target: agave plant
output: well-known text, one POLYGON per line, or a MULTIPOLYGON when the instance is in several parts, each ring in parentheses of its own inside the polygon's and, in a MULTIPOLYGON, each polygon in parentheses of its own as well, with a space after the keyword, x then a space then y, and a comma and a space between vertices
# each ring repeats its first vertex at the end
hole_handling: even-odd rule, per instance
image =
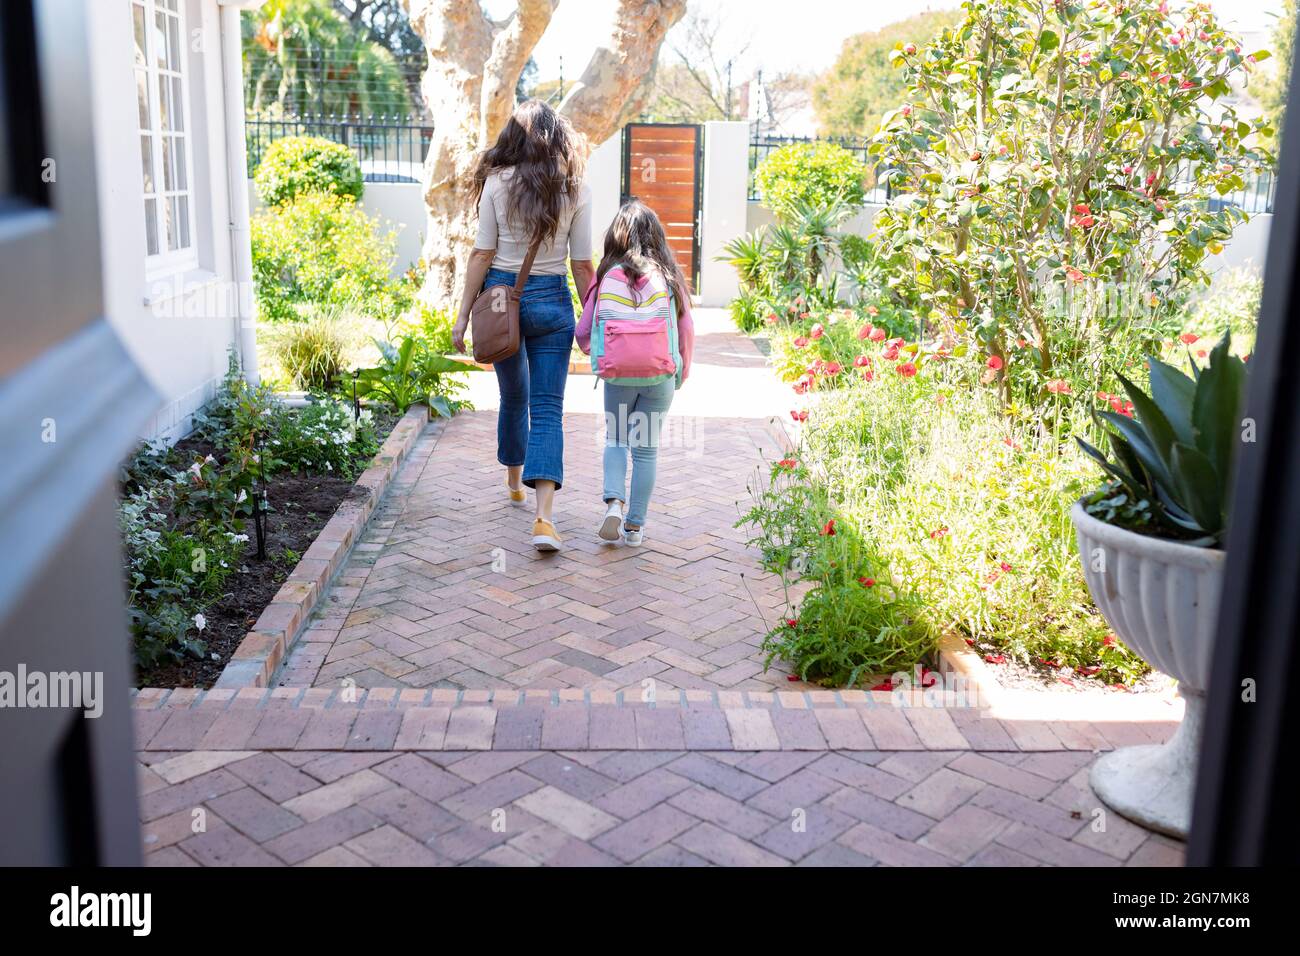
POLYGON ((1086 510, 1095 517, 1114 523, 1141 525, 1195 545, 1221 547, 1227 530, 1231 475, 1240 436, 1240 412, 1245 401, 1246 364, 1229 352, 1230 335, 1228 331, 1211 352, 1207 367, 1199 370, 1193 361, 1191 376, 1151 356, 1150 361, 1150 395, 1118 374, 1133 406, 1133 418, 1114 412, 1098 413, 1112 428, 1105 431, 1115 457, 1111 458, 1079 437, 1075 440, 1114 479, 1085 503, 1086 510))

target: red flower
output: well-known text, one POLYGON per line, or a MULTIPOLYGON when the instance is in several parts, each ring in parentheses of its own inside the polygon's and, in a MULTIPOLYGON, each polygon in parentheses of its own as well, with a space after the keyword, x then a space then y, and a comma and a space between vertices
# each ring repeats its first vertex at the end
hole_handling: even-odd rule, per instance
POLYGON ((934 540, 940 539, 948 534, 949 528, 946 526, 942 526, 929 532, 929 537, 934 540))
POLYGON ((990 355, 986 361, 986 366, 993 371, 997 371, 1002 369, 1004 364, 1002 359, 996 355, 990 355))
POLYGON ((785 458, 778 462, 779 466, 788 470, 793 470, 798 464, 797 460, 790 458, 785 458))
POLYGON ((882 683, 870 688, 874 691, 892 691, 893 689, 892 679, 887 678, 882 683))
POLYGON ((802 422, 807 420, 808 416, 807 410, 791 410, 790 414, 793 420, 797 422, 802 422))
POLYGON ((1103 640, 1103 646, 1117 646, 1117 637, 1113 634, 1108 634, 1103 640))
POLYGON ((868 336, 871 341, 878 342, 885 340, 886 336, 885 330, 877 327, 872 329, 868 336))
POLYGON ((790 619, 786 619, 785 624, 790 627, 794 628, 798 626, 798 619, 792 618, 790 619))
POLYGON ((865 587, 870 588, 876 584, 875 579, 863 576, 858 578, 858 583, 865 587))
POLYGON ((914 377, 917 373, 917 366, 911 361, 899 364, 896 369, 899 374, 906 378, 914 377))
POLYGON ((1050 382, 1046 385, 1046 389, 1049 393, 1058 394, 1072 394, 1071 386, 1064 379, 1057 379, 1050 382))
POLYGON ((889 344, 882 351, 882 357, 890 361, 897 360, 899 353, 899 347, 893 344, 889 344))
POLYGON ((844 368, 837 362, 832 361, 827 363, 823 367, 823 373, 830 376, 838 375, 844 368))
POLYGON ((1189 345, 1196 343, 1199 339, 1199 336, 1193 333, 1182 333, 1179 337, 1180 342, 1184 344, 1189 345))
POLYGON ((869 382, 874 379, 874 371, 870 368, 865 368, 862 372, 862 376, 863 380, 869 382))
POLYGON ((1013 570, 1013 566, 1006 562, 1000 562, 999 568, 1004 572, 1009 573, 1013 570))
POLYGON ((822 528, 820 534, 824 536, 834 536, 836 532, 835 527, 835 519, 830 519, 822 528))
POLYGON ((873 317, 879 316, 879 309, 874 306, 868 306, 866 309, 867 314, 873 317))
POLYGON ((796 349, 801 349, 805 347, 809 344, 809 339, 803 336, 799 336, 794 338, 792 343, 796 349))
POLYGON ((1004 664, 1006 659, 1004 655, 1000 654, 985 654, 984 659, 987 663, 1000 664, 1004 664))
POLYGON ((1073 207, 1073 215, 1071 221, 1072 226, 1085 229, 1090 228, 1094 225, 1095 221, 1087 204, 1080 203, 1073 207))
POLYGON ((854 360, 854 366, 860 368, 868 367, 872 362, 869 357, 865 355, 859 355, 854 360))
POLYGON ((860 328, 857 333, 857 337, 861 340, 865 340, 872 334, 873 328, 871 324, 867 323, 860 328))
POLYGON ((910 56, 915 54, 917 50, 916 44, 912 43, 908 43, 903 47, 903 51, 905 54, 910 56))
POLYGON ((819 323, 815 323, 810 330, 810 335, 811 339, 816 340, 822 338, 824 334, 824 327, 819 323))
POLYGON ((777 324, 778 318, 775 313, 769 313, 766 318, 766 324, 771 326, 777 324))
POLYGON ((1072 281, 1077 283, 1084 280, 1085 276, 1081 271, 1076 268, 1071 266, 1066 268, 1066 276, 1072 281))

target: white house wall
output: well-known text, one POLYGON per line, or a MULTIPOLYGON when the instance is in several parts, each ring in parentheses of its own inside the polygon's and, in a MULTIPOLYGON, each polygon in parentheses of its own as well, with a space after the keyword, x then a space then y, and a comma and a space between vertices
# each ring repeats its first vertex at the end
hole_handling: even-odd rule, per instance
POLYGON ((191 415, 212 397, 227 369, 227 351, 236 341, 236 311, 228 219, 229 203, 222 93, 222 63, 217 0, 185 0, 193 170, 193 232, 197 241, 199 270, 153 282, 146 277, 146 250, 130 6, 127 0, 86 0, 85 6, 92 46, 90 91, 94 118, 106 314, 132 356, 165 399, 141 437, 180 438, 191 429, 191 415))

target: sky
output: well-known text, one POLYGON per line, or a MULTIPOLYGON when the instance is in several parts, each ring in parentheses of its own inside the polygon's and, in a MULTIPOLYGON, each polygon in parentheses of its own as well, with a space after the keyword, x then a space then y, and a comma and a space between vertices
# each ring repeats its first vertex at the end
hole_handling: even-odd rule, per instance
MULTIPOLYGON (((794 71, 815 73, 824 71, 834 62, 845 36, 873 30, 929 9, 956 9, 961 0, 691 0, 722 21, 728 45, 739 47, 750 41, 747 70, 760 67, 767 73, 794 71)), ((556 14, 534 54, 541 79, 555 79, 560 73, 561 57, 566 84, 579 76, 593 48, 607 36, 614 4, 613 0, 561 0, 556 14)), ((1267 14, 1280 10, 1281 0, 1210 0, 1221 20, 1239 33, 1269 30, 1274 19, 1267 14)), ((514 7, 512 0, 485 0, 492 16, 503 16, 514 7)))

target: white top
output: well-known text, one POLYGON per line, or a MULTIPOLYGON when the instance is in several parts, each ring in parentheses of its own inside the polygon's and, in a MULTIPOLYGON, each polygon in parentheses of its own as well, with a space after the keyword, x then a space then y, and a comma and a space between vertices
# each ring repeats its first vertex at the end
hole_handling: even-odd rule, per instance
MULTIPOLYGON (((492 267, 511 272, 519 272, 530 245, 526 226, 507 221, 507 184, 513 168, 491 172, 486 179, 479 207, 479 222, 475 247, 479 249, 496 249, 492 267)), ((540 247, 529 274, 564 275, 567 271, 567 259, 590 261, 592 256, 591 215, 591 190, 584 181, 580 187, 577 202, 567 205, 561 214, 558 228, 550 242, 540 247)))

